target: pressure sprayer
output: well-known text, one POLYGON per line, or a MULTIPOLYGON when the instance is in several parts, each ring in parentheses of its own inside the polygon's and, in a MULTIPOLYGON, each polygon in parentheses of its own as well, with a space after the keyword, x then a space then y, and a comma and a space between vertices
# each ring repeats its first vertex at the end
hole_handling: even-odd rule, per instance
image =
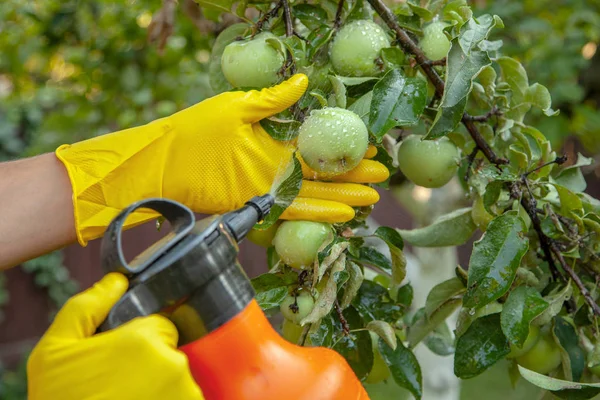
POLYGON ((105 272, 119 272, 125 274, 130 282, 129 289, 113 308, 99 329, 100 332, 113 329, 137 317, 158 313, 170 319, 179 331, 179 349, 187 355, 192 375, 208 400, 368 400, 368 395, 344 358, 332 350, 318 347, 302 347, 288 342, 275 331, 254 298, 255 293, 248 278, 237 260, 238 244, 257 223, 265 218, 274 203, 273 195, 264 195, 250 200, 238 210, 196 221, 193 212, 182 204, 166 199, 147 199, 133 204, 121 212, 109 225, 101 245, 102 266, 105 272), (122 229, 128 215, 141 208, 155 210, 171 224, 171 231, 128 263, 125 258, 122 246, 122 229))

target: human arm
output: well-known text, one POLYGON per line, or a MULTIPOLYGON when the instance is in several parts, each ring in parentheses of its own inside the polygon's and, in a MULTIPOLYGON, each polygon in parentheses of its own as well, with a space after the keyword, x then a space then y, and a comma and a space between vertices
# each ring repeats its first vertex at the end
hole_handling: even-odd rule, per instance
POLYGON ((71 184, 64 166, 52 152, 35 157, 0 163, 0 270, 6 269, 27 260, 76 242, 76 234, 74 222, 71 184))

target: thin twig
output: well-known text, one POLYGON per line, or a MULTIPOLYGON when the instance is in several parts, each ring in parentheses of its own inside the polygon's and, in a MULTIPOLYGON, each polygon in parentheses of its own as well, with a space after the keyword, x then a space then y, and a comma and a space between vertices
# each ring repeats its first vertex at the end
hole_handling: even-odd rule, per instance
POLYGON ((464 179, 467 181, 469 180, 471 167, 475 159, 477 154, 480 151, 479 147, 475 146, 473 150, 468 156, 468 164, 466 170, 464 179))
POLYGON ((289 5, 288 0, 281 0, 282 6, 283 4, 284 14, 284 18, 286 33, 286 37, 290 37, 293 36, 293 30, 294 32, 293 26, 291 12, 289 5))
POLYGON ((283 5, 283 1, 280 1, 270 10, 266 13, 256 22, 255 26, 255 30, 256 32, 260 32, 261 31, 264 24, 276 16, 283 5))
POLYGON ((431 60, 430 65, 435 66, 445 66, 447 61, 447 58, 445 57, 443 58, 438 60, 432 61, 431 60))
POLYGON ((336 32, 340 27, 342 22, 341 19, 342 14, 345 0, 339 0, 338 2, 338 6, 336 12, 336 13, 333 27, 336 32))
MULTIPOLYGON (((555 281, 559 278, 565 282, 565 278, 559 272, 553 259, 551 251, 549 238, 543 234, 539 217, 535 211, 537 207, 537 202, 530 189, 527 179, 524 176, 522 180, 527 189, 526 195, 521 195, 521 204, 528 214, 537 233, 540 239, 540 244, 544 253, 544 257, 548 263, 550 270, 555 281)), ((520 191, 515 183, 512 188, 520 191)))
POLYGON ((494 115, 498 115, 502 113, 501 112, 497 106, 493 106, 492 109, 485 114, 477 116, 474 116, 468 115, 468 119, 475 122, 485 122, 489 119, 494 115))
POLYGON ((341 308, 337 299, 336 298, 334 305, 336 312, 341 323, 344 334, 344 335, 348 335, 350 331, 350 329, 349 325, 347 321, 343 315, 341 308))
POLYGON ((545 163, 525 173, 524 176, 527 176, 547 166, 553 164, 557 163, 556 164, 560 165, 567 161, 568 157, 567 155, 562 155, 564 156, 557 157, 553 160, 545 163))

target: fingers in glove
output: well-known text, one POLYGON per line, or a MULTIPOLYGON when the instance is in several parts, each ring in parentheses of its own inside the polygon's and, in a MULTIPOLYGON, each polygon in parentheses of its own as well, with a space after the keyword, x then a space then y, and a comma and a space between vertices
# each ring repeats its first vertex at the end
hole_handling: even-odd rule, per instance
POLYGON ((349 221, 356 215, 351 206, 336 201, 316 199, 312 198, 297 197, 292 203, 283 213, 279 218, 285 220, 305 220, 318 222, 337 223, 341 223, 349 221))
POLYGON ((370 144, 368 147, 367 151, 365 154, 364 158, 367 159, 369 159, 374 158, 378 151, 376 147, 370 144))
POLYGON ((245 123, 254 123, 283 111, 297 102, 305 92, 308 86, 308 77, 303 74, 296 74, 287 80, 279 84, 269 88, 265 88, 259 91, 253 90, 245 93, 241 100, 242 103, 240 111, 242 119, 245 123))
POLYGON ((313 180, 320 180, 336 182, 370 183, 379 183, 385 181, 389 176, 389 171, 382 163, 372 160, 364 159, 352 170, 342 175, 332 176, 316 172, 309 167, 299 158, 301 164, 304 177, 313 180))
POLYGON ((54 336, 66 338, 81 339, 92 336, 96 331, 98 327, 106 318, 110 310, 125 293, 128 287, 128 280, 124 275, 117 273, 111 273, 106 275, 92 287, 76 295, 69 299, 57 314, 46 334, 54 336))
POLYGON ((364 185, 352 183, 329 183, 304 180, 298 196, 300 197, 327 200, 335 201, 355 207, 362 206, 368 206, 377 203, 380 197, 377 191, 370 187, 364 185))
POLYGON ((133 331, 135 335, 140 335, 147 338, 154 337, 160 339, 160 342, 171 348, 176 348, 179 340, 179 334, 174 324, 169 319, 157 314, 136 318, 121 327, 116 329, 121 329, 133 331))

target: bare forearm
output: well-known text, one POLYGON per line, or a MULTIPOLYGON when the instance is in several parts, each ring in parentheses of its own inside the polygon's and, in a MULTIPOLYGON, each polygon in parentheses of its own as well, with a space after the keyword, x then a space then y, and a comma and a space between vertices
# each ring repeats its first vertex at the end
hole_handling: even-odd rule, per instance
POLYGON ((71 185, 65 168, 52 152, 36 157, 10 162, 0 163, 0 269, 6 269, 22 262, 65 246, 76 241, 74 222, 71 185))

